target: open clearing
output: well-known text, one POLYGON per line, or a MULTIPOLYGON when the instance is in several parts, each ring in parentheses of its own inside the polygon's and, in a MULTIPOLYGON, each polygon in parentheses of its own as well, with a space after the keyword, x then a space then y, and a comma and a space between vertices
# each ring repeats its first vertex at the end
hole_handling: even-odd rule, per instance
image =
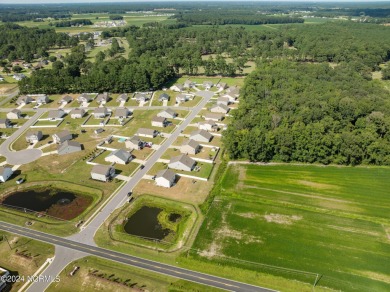
POLYGON ((192 254, 195 258, 255 270, 313 283, 316 276, 288 272, 259 265, 263 264, 321 274, 318 285, 346 291, 390 291, 389 265, 390 259, 390 241, 389 230, 390 198, 388 194, 390 187, 390 169, 379 167, 364 168, 279 165, 258 166, 254 165, 234 165, 229 167, 222 181, 221 193, 216 198, 201 228, 194 245, 200 252, 192 254), (232 258, 238 258, 244 261, 237 261, 232 258))

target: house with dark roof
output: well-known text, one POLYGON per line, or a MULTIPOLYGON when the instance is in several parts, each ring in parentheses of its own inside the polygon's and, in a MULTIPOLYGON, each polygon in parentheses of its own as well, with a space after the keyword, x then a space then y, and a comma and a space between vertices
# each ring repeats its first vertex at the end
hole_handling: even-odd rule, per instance
POLYGON ((132 159, 132 155, 127 151, 123 149, 118 149, 116 150, 111 152, 105 159, 106 162, 108 162, 120 164, 124 165, 128 163, 132 159))
POLYGON ((197 141, 190 139, 187 140, 186 139, 180 147, 180 152, 184 154, 190 154, 195 155, 199 152, 201 147, 199 143, 197 141))
POLYGON ((10 119, 20 119, 21 117, 21 111, 17 109, 15 109, 11 110, 11 111, 7 113, 7 118, 10 119))
POLYGON ((67 130, 64 130, 60 132, 53 135, 52 136, 54 143, 60 144, 68 140, 71 140, 73 138, 71 133, 67 130))
POLYGON ((58 155, 63 155, 80 151, 82 150, 82 146, 79 142, 67 140, 59 145, 58 145, 57 149, 58 155))
POLYGON ((19 105, 23 105, 31 103, 31 102, 35 100, 31 97, 26 95, 24 95, 20 96, 16 101, 16 104, 19 105))

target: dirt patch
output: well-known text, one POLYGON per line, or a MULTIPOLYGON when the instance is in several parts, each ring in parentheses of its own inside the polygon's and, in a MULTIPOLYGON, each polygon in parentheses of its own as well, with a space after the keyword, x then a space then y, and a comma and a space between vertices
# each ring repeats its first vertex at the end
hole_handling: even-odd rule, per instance
POLYGON ((58 218, 65 220, 71 220, 73 219, 85 211, 92 202, 92 198, 90 197, 84 196, 80 196, 76 198, 70 203, 65 205, 61 205, 57 204, 54 205, 48 209, 47 214, 53 217, 58 218))
POLYGON ((202 250, 202 251, 198 253, 203 257, 209 258, 209 259, 213 257, 218 256, 220 254, 221 246, 214 241, 213 241, 210 246, 208 250, 202 250))
POLYGON ((264 219, 268 222, 270 223, 274 223, 286 225, 290 225, 292 224, 296 221, 298 221, 302 219, 302 216, 299 216, 293 215, 292 216, 279 214, 270 213, 272 214, 268 214, 264 215, 264 219))
POLYGON ((382 225, 386 234, 387 240, 390 241, 390 227, 385 227, 387 226, 382 225))
POLYGON ((390 275, 383 274, 370 271, 366 271, 354 270, 354 271, 356 274, 364 276, 369 278, 372 279, 390 284, 390 275))
POLYGON ((241 217, 248 218, 252 219, 259 218, 259 215, 254 213, 248 212, 250 213, 238 213, 237 215, 241 217))

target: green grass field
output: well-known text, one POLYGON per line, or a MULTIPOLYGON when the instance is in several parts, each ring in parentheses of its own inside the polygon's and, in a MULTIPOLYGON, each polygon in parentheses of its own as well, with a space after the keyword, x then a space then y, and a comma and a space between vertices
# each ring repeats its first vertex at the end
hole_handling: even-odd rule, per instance
POLYGON ((230 167, 222 180, 220 196, 217 196, 201 228, 194 245, 199 252, 193 254, 194 258, 268 273, 305 282, 314 283, 316 276, 266 267, 262 264, 321 274, 318 285, 346 291, 390 291, 389 265, 390 259, 390 198, 387 193, 390 188, 390 168, 358 168, 279 165, 275 166, 266 166, 242 165, 230 167))

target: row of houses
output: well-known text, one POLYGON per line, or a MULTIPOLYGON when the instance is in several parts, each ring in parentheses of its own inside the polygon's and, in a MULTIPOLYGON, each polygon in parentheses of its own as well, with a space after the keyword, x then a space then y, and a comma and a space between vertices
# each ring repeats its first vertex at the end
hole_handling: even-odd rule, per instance
POLYGON ((25 105, 34 102, 38 104, 45 104, 49 102, 49 99, 47 95, 45 94, 37 94, 35 95, 25 95, 19 96, 15 103, 18 105, 25 105))

